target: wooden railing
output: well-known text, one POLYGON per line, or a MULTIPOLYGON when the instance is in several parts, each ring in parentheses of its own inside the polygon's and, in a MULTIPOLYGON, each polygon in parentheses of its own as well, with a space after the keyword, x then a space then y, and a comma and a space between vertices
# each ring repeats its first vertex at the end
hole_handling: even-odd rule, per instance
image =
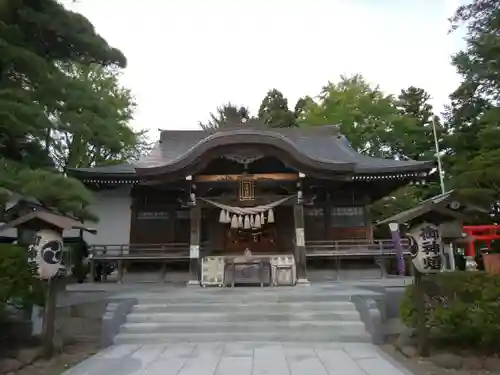
MULTIPOLYGON (((125 264, 134 261, 154 261, 162 263, 162 279, 164 280, 166 272, 166 263, 170 261, 189 260, 189 243, 165 243, 163 244, 113 244, 91 245, 90 250, 91 275, 99 275, 97 279, 93 276, 95 281, 101 280, 101 274, 105 281, 108 275, 99 266, 116 263, 118 274, 118 281, 122 283, 124 272, 125 264)), ((387 239, 374 241, 358 240, 318 241, 306 241, 306 256, 312 258, 331 258, 335 260, 337 271, 337 278, 339 278, 341 266, 341 262, 345 259, 365 258, 374 260, 380 267, 382 277, 387 274, 386 265, 388 258, 395 256, 396 250, 392 241, 387 239)), ((401 245, 405 255, 409 255, 409 245, 408 240, 402 240, 401 245)), ((201 254, 206 249, 210 249, 210 243, 201 243, 200 250, 201 254)))
MULTIPOLYGON (((91 259, 100 260, 118 260, 122 259, 139 260, 162 260, 189 259, 189 243, 164 243, 162 244, 108 244, 92 245, 90 248, 91 259)), ((368 257, 377 257, 392 256, 397 253, 392 240, 386 239, 371 241, 365 240, 314 241, 306 241, 306 251, 307 257, 340 257, 345 258, 368 257)), ((409 245, 408 240, 402 238, 401 243, 404 254, 409 254, 409 245)), ((209 243, 201 243, 201 253, 205 248, 209 247, 209 243)))
MULTIPOLYGON (((369 257, 380 257, 393 256, 396 254, 396 250, 393 241, 389 239, 373 240, 374 241, 362 240, 351 240, 329 241, 306 241, 306 251, 307 257, 337 257, 346 258, 369 257)), ((407 239, 401 239, 401 246, 405 255, 409 254, 409 243, 407 239)))
POLYGON ((98 260, 112 260, 129 259, 133 260, 178 259, 189 259, 189 243, 165 243, 163 244, 112 244, 92 245, 90 248, 91 259, 98 260))

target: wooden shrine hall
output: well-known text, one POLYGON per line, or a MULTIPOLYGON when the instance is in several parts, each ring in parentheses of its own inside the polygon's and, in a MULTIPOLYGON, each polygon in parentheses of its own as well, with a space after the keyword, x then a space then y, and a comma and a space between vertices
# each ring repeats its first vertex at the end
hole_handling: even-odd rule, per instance
POLYGON ((136 163, 70 170, 69 174, 79 179, 94 190, 97 198, 96 213, 100 218, 98 233, 104 233, 92 243, 93 261, 116 261, 121 269, 124 262, 145 261, 166 263, 181 259, 189 262, 190 284, 215 285, 255 284, 266 285, 280 285, 307 282, 306 258, 332 254, 348 257, 352 255, 374 256, 392 248, 389 240, 384 244, 374 239, 369 209, 370 204, 407 183, 423 183, 434 166, 432 162, 392 160, 365 156, 355 151, 336 126, 305 128, 271 128, 238 126, 214 131, 192 131, 164 130, 151 152, 136 163))

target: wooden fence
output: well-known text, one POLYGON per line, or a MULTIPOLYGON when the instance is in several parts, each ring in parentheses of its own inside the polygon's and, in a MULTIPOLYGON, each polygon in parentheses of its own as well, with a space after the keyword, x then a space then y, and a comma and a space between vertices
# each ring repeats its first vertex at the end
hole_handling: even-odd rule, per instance
MULTIPOLYGON (((354 258, 360 258, 373 257, 377 258, 395 256, 397 251, 392 240, 385 239, 384 239, 370 241, 366 240, 352 240, 330 241, 306 241, 306 249, 307 257, 313 258, 316 257, 327 257, 354 258)), ((409 246, 409 241, 406 239, 401 239, 401 246, 404 254, 407 255, 410 253, 409 246)))
MULTIPOLYGON (((189 259, 189 243, 164 243, 162 244, 112 244, 92 245, 90 248, 91 259, 100 260, 118 260, 122 259, 131 260, 176 260, 189 259)), ((307 257, 326 257, 356 258, 371 257, 387 257, 396 255, 396 250, 393 241, 386 239, 372 241, 362 240, 317 241, 306 241, 306 248, 307 257)), ((409 254, 409 245, 408 240, 402 238, 401 245, 405 255, 409 254)), ((201 254, 205 248, 209 247, 209 243, 201 243, 201 254)))
MULTIPOLYGON (((119 283, 123 278, 125 265, 137 262, 157 262, 162 264, 162 278, 164 279, 166 271, 166 265, 170 262, 185 261, 189 260, 189 243, 165 243, 161 244, 113 244, 93 245, 90 249, 91 276, 96 274, 96 267, 105 264, 116 264, 119 283)), ((309 259, 332 259, 335 263, 337 278, 340 273, 342 262, 351 259, 362 259, 373 260, 380 268, 382 278, 387 274, 387 261, 396 256, 396 250, 392 240, 382 239, 373 241, 361 240, 315 241, 306 241, 306 254, 309 259)), ((409 244, 407 239, 401 239, 401 247, 405 256, 409 256, 409 244)), ((200 245, 200 254, 211 248, 210 243, 205 242, 200 245)), ((105 280, 107 275, 103 275, 105 280)))

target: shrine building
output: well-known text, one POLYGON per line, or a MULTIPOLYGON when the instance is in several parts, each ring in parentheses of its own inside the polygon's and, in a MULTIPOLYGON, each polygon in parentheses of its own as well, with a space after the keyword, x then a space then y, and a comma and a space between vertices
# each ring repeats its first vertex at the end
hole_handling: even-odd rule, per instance
POLYGON ((94 226, 98 233, 87 238, 99 257, 114 254, 129 259, 167 260, 182 257, 189 265, 191 283, 223 283, 231 271, 234 284, 237 257, 265 263, 264 272, 269 272, 266 283, 277 282, 273 279, 283 277, 293 284, 307 280, 306 262, 308 251, 315 244, 327 244, 331 247, 341 246, 347 257, 351 248, 374 241, 369 205, 404 185, 426 181, 435 163, 424 161, 404 161, 364 156, 355 151, 336 126, 305 128, 262 128, 241 126, 213 131, 164 130, 151 152, 136 163, 89 168, 71 169, 68 173, 81 181, 94 191, 95 201, 90 208, 100 219, 94 226), (285 276, 275 276, 282 269, 285 276))

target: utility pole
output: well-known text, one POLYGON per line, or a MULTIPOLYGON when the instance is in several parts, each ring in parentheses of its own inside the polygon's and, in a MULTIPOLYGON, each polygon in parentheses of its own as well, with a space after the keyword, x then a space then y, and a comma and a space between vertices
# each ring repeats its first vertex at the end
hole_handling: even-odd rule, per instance
POLYGON ((444 181, 444 176, 442 168, 441 158, 438 141, 435 120, 435 116, 432 116, 432 122, 433 134, 435 146, 436 156, 438 164, 438 171, 440 179, 441 194, 442 193, 443 195, 446 191, 444 181))

